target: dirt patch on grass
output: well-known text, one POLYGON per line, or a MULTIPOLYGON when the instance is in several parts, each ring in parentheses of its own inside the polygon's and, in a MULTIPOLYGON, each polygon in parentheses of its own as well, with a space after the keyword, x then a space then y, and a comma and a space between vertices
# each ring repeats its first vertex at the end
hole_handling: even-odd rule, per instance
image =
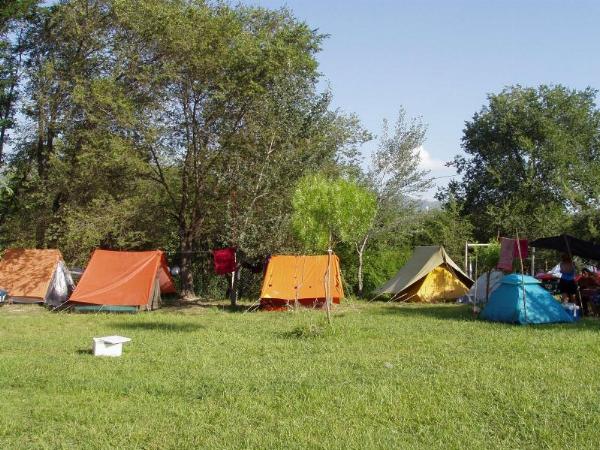
POLYGON ((0 307, 0 314, 24 314, 28 315, 39 314, 45 314, 48 310, 41 305, 37 304, 5 304, 0 307))

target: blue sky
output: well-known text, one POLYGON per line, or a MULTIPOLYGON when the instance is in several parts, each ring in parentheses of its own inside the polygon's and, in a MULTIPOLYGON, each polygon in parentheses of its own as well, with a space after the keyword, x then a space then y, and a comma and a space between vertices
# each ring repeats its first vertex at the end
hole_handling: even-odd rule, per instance
MULTIPOLYGON (((442 164, 459 152, 463 126, 486 101, 486 93, 501 91, 507 85, 518 84, 533 86, 541 84, 560 84, 580 89, 590 86, 600 88, 600 1, 539 1, 393 0, 248 0, 244 3, 273 8, 288 6, 301 20, 329 35, 319 56, 320 70, 332 89, 335 107, 358 114, 366 128, 376 134, 380 131, 382 118, 394 119, 400 106, 404 106, 410 116, 421 116, 429 126, 423 165, 437 177, 453 173, 442 164)), ((368 144, 363 151, 366 155, 374 144, 368 144)))

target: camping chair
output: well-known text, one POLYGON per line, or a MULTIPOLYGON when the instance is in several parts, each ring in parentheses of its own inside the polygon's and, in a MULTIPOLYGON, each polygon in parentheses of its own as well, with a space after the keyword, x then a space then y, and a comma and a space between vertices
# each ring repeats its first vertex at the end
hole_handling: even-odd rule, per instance
POLYGON ((590 296, 588 303, 589 309, 589 313, 594 316, 600 316, 600 292, 596 292, 590 296))
POLYGON ((5 303, 8 292, 2 289, 0 289, 0 305, 2 305, 5 303))

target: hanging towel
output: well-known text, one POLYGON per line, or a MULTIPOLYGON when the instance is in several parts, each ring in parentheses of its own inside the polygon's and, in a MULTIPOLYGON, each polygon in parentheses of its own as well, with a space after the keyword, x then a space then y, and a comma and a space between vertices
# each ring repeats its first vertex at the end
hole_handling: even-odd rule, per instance
POLYGON ((515 242, 513 239, 505 238, 501 238, 500 258, 497 267, 498 269, 509 272, 512 271, 513 265, 513 258, 515 247, 515 242))
POLYGON ((216 274, 221 275, 228 274, 236 271, 236 256, 235 258, 236 248, 225 248, 223 249, 216 249, 212 251, 214 260, 214 267, 216 274))
POLYGON ((523 259, 527 258, 528 256, 528 240, 524 239, 520 239, 519 241, 514 240, 514 248, 513 257, 515 258, 519 258, 519 255, 523 259), (520 255, 519 254, 519 246, 520 248, 520 255))

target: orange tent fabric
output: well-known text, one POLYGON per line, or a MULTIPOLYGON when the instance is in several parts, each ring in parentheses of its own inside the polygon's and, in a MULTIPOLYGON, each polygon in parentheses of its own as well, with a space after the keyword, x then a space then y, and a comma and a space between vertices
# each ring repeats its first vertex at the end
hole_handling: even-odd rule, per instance
POLYGON ((62 260, 62 255, 59 250, 51 249, 7 249, 0 263, 0 288, 6 290, 11 297, 31 298, 33 302, 39 301, 40 302, 44 301, 58 263, 62 260))
MULTIPOLYGON (((326 279, 328 259, 328 255, 308 256, 277 255, 270 258, 261 290, 261 306, 266 307, 283 307, 296 301, 305 306, 318 306, 324 303, 326 295, 326 279)), ((338 255, 332 255, 331 262, 331 282, 330 286, 333 303, 339 303, 344 296, 338 255)))
POLYGON ((71 302, 99 305, 142 306, 148 305, 152 297, 156 279, 159 281, 161 293, 175 293, 175 287, 167 266, 166 257, 162 251, 151 251, 135 252, 95 250, 85 271, 70 299, 71 302))

